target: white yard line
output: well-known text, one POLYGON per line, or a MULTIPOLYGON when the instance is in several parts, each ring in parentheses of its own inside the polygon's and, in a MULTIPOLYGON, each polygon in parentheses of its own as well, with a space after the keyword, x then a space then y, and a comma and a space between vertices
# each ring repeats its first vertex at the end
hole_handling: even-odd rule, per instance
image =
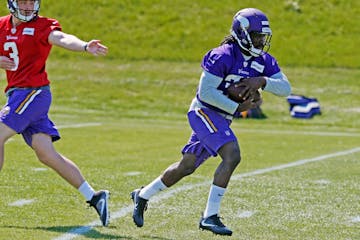
MULTIPOLYGON (((245 177, 249 177, 275 171, 298 166, 314 162, 322 161, 330 158, 337 157, 359 152, 360 151, 360 147, 347 150, 328 154, 319 156, 314 158, 304 159, 297 161, 268 168, 260 169, 251 172, 240 174, 234 175, 231 180, 239 180, 245 177)), ((212 181, 208 180, 197 184, 192 184, 186 185, 171 189, 159 195, 152 198, 151 201, 153 203, 159 202, 160 200, 167 199, 171 197, 180 192, 190 190, 199 187, 211 184, 212 181)), ((99 226, 99 219, 90 223, 85 226, 72 229, 66 233, 54 239, 55 240, 68 240, 73 239, 88 232, 95 226, 99 226)), ((131 204, 111 214, 111 220, 123 217, 133 211, 133 205, 131 204)))
MULTIPOLYGON (((249 133, 272 134, 295 135, 321 136, 325 137, 329 136, 354 137, 360 137, 360 133, 357 128, 353 130, 349 129, 345 131, 331 131, 328 129, 324 129, 324 131, 320 131, 312 130, 304 131, 300 129, 298 130, 281 130, 279 129, 275 130, 260 128, 254 128, 250 129, 244 128, 240 125, 241 119, 240 122, 233 122, 232 129, 240 134, 243 133, 249 133)), ((179 121, 173 122, 169 126, 169 121, 165 120, 161 121, 162 120, 152 121, 148 120, 134 121, 130 121, 126 120, 126 122, 116 122, 120 126, 130 127, 132 126, 136 127, 140 125, 150 124, 154 127, 164 129, 176 128, 177 129, 184 129, 184 121, 179 121)), ((189 127, 185 127, 190 131, 191 131, 189 127)))
POLYGON ((301 131, 281 130, 275 130, 257 129, 240 129, 239 132, 261 133, 266 134, 275 134, 294 135, 298 135, 327 136, 332 136, 351 137, 360 137, 360 133, 354 132, 335 132, 311 131, 301 131))
POLYGON ((357 217, 353 217, 351 220, 352 223, 359 223, 360 221, 360 216, 355 216, 357 217))
POLYGON ((58 130, 59 129, 74 128, 90 127, 95 126, 100 126, 103 124, 101 123, 93 122, 95 123, 86 123, 74 124, 62 125, 56 126, 58 130))
POLYGON ((242 211, 238 213, 238 217, 241 218, 249 218, 255 214, 255 213, 254 211, 250 211, 246 210, 248 211, 242 211))
POLYGON ((34 202, 36 200, 32 199, 21 199, 19 200, 9 204, 9 206, 13 206, 20 207, 26 205, 28 205, 34 202))
MULTIPOLYGON (((56 126, 57 129, 61 129, 74 128, 91 127, 97 126, 101 126, 103 124, 101 123, 95 122, 85 123, 74 124, 62 125, 56 126)), ((14 138, 10 138, 6 143, 6 144, 14 141, 14 138)))

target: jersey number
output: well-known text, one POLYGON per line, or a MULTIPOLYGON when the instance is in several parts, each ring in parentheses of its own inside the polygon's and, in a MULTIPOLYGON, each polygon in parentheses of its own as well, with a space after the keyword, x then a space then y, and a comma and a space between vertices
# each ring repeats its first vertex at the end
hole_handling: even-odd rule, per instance
POLYGON ((4 46, 4 50, 7 51, 11 50, 11 53, 9 54, 10 58, 12 58, 16 66, 13 68, 9 70, 14 71, 16 71, 18 67, 19 63, 19 61, 18 50, 15 42, 5 42, 4 46))
POLYGON ((233 74, 230 74, 229 76, 228 74, 224 80, 226 82, 225 87, 226 88, 228 88, 231 84, 235 82, 239 82, 241 80, 241 76, 233 74))

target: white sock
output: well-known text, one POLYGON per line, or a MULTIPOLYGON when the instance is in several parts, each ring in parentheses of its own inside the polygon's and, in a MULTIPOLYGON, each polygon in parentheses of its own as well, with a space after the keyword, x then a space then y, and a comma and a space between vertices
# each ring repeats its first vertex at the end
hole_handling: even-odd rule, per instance
POLYGON ((91 200, 91 199, 95 193, 94 189, 89 185, 87 181, 84 181, 78 189, 80 193, 84 196, 87 201, 91 200))
POLYGON ((206 208, 204 212, 203 217, 206 218, 216 214, 219 214, 220 205, 223 195, 225 194, 226 188, 223 188, 212 184, 210 188, 210 190, 207 203, 206 208))
POLYGON ((167 186, 162 182, 161 177, 159 177, 157 178, 149 184, 143 188, 139 194, 140 197, 148 200, 154 195, 163 190, 167 188, 167 186))

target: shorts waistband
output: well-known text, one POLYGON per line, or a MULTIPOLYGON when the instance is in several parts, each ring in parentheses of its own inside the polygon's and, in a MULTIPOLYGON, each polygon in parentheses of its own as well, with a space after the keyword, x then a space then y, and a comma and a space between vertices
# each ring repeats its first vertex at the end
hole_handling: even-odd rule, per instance
POLYGON ((16 90, 50 90, 50 86, 48 85, 44 86, 38 87, 13 87, 8 89, 5 94, 6 94, 6 97, 10 96, 11 93, 16 90))

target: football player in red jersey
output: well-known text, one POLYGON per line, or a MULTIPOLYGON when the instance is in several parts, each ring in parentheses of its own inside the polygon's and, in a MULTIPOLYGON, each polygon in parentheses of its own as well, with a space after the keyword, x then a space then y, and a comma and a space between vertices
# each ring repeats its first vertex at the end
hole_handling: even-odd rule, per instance
POLYGON ((86 200, 99 214, 102 225, 107 226, 109 222, 109 214, 108 205, 109 191, 105 190, 95 191, 84 178, 79 169, 72 161, 56 151, 52 142, 60 139, 60 135, 52 121, 47 117, 51 101, 50 83, 45 69, 45 64, 51 49, 55 45, 72 51, 87 52, 93 55, 106 55, 108 51, 107 47, 101 44, 99 40, 84 41, 73 35, 62 32, 62 28, 57 20, 39 16, 40 0, 8 0, 7 4, 11 14, 0 18, 0 67, 6 71, 7 81, 5 92, 8 99, 6 105, 0 110, 0 170, 4 161, 4 143, 15 134, 22 134, 25 141, 35 152, 41 162, 54 170, 84 196, 86 200))

